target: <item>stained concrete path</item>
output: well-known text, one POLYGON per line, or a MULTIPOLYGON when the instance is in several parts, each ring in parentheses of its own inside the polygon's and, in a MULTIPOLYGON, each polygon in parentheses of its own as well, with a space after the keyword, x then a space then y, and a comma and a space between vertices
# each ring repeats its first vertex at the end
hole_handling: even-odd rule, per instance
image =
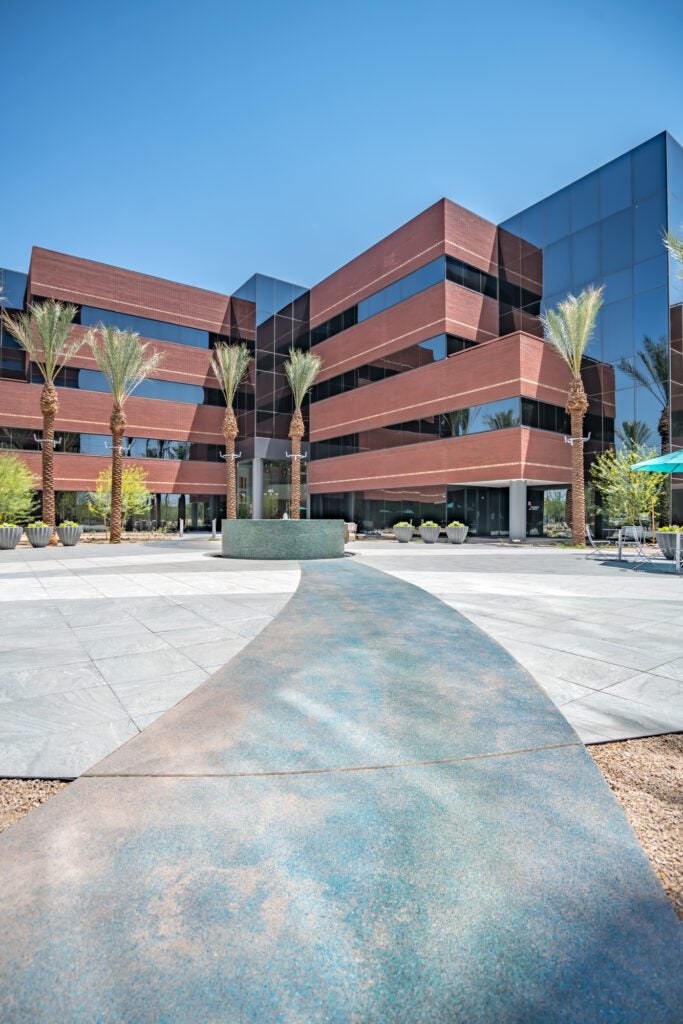
POLYGON ((0 552, 0 609, 5 627, 0 634, 0 777, 74 778, 139 732, 227 663, 280 611, 300 581, 297 563, 230 563, 211 556, 218 548, 206 539, 128 544, 120 546, 82 545, 72 548, 21 549, 0 552))
POLYGON ((613 554, 587 558, 585 552, 547 547, 514 547, 491 544, 427 545, 417 541, 405 546, 383 541, 357 542, 351 549, 359 560, 421 587, 461 612, 497 641, 535 677, 586 744, 683 731, 683 578, 674 575, 671 564, 656 569, 636 568, 633 561, 618 562, 613 554))
POLYGON ((7 938, 0 953, 1 1020, 10 1024, 68 1022, 258 1022, 530 1024, 552 1022, 674 1022, 682 1004, 680 927, 617 803, 570 726, 523 668, 466 619, 424 591, 348 560, 303 565, 301 587, 274 622, 212 679, 54 799, 0 836, 0 927, 7 938))

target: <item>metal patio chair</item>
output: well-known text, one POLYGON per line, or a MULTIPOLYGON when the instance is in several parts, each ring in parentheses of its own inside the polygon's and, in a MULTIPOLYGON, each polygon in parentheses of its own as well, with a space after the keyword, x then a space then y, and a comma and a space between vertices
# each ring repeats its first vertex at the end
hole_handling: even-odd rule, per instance
POLYGON ((604 555, 605 553, 603 549, 612 543, 608 540, 598 540, 594 538, 589 524, 585 523, 585 538, 591 549, 585 557, 588 558, 598 555, 604 555))

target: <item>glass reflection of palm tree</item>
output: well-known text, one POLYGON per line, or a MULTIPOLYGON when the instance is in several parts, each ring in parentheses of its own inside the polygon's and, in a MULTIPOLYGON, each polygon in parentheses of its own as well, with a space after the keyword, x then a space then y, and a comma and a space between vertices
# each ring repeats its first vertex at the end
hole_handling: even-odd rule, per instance
POLYGON ((478 407, 472 407, 452 411, 442 414, 442 419, 447 437, 457 437, 467 435, 475 422, 479 411, 478 407))
POLYGON ((661 453, 670 452, 669 399, 669 360, 668 341, 664 336, 657 341, 646 335, 643 339, 643 347, 637 354, 635 364, 622 356, 617 368, 627 375, 637 384, 646 388, 663 406, 657 429, 661 439, 661 453))
POLYGON ((616 429, 616 435, 621 444, 628 449, 648 446, 651 435, 651 431, 648 425, 642 420, 635 420, 633 421, 623 421, 621 427, 616 429))
POLYGON ((492 414, 488 414, 483 418, 488 430, 498 430, 518 426, 519 424, 519 418, 515 416, 513 409, 505 409, 492 414))

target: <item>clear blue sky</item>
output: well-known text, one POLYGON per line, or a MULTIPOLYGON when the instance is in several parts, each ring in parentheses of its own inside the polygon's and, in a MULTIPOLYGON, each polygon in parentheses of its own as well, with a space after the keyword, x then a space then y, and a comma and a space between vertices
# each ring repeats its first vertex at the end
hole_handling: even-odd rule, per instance
POLYGON ((535 0, 472 2, 457 0, 250 0, 0 0, 2 99, 0 107, 0 266, 24 270, 34 244, 222 291, 231 291, 256 270, 311 285, 444 194, 495 222, 501 220, 667 127, 683 143, 683 7, 680 0, 535 0))

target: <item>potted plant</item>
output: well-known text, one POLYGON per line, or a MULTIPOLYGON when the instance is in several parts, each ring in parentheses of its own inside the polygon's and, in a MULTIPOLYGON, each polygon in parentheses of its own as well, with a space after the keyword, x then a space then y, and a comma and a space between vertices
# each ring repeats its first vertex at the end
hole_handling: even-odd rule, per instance
POLYGON ((83 530, 82 526, 73 521, 65 520, 57 528, 58 537, 63 546, 75 546, 78 542, 82 534, 83 530))
POLYGON ((14 523, 3 523, 0 527, 0 550, 13 550, 17 545, 23 532, 22 528, 14 523))
POLYGON ((419 530, 422 540, 426 543, 435 543, 438 539, 441 529, 440 525, 432 521, 423 521, 419 528, 419 530))
POLYGON ((412 539, 414 532, 413 524, 402 520, 401 522, 395 523, 392 529, 397 541, 400 543, 407 543, 412 539))
POLYGON ((468 526, 458 521, 455 520, 447 524, 446 530, 448 542, 456 544, 463 544, 468 534, 468 526))
MULTIPOLYGON (((676 542, 676 534, 683 532, 683 526, 665 526, 659 528, 656 532, 656 537, 660 550, 665 558, 673 560, 675 556, 676 542)), ((683 538, 681 544, 683 551, 683 538)))
POLYGON ((41 548, 47 546, 51 539, 53 532, 53 528, 42 520, 37 520, 27 525, 25 532, 28 539, 32 547, 37 548, 41 548))

